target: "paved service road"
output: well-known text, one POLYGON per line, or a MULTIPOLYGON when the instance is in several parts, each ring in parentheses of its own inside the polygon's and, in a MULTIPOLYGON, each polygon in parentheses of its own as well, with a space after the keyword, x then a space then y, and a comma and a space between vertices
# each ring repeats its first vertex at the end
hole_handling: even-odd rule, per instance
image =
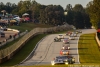
POLYGON ((1 34, 0 37, 0 42, 2 42, 6 39, 8 39, 11 34, 12 36, 18 33, 19 32, 11 31, 4 31, 5 35, 5 37, 1 37, 1 34))
MULTIPOLYGON (((53 34, 46 36, 38 45, 38 46, 33 56, 32 57, 32 58, 21 64, 20 65, 20 66, 24 66, 39 65, 43 65, 50 64, 48 65, 52 64, 50 63, 52 59, 53 61, 53 57, 54 59, 55 57, 60 55, 60 51, 62 47, 64 44, 63 42, 54 42, 54 37, 55 37, 59 34, 53 34)), ((77 36, 75 40, 70 40, 70 47, 69 54, 70 54, 75 57, 75 64, 80 64, 79 60, 78 49, 78 40, 81 34, 78 34, 78 38, 77 36)), ((94 29, 84 29, 83 31, 82 29, 82 34, 93 33, 97 31, 94 29)), ((68 36, 65 36, 66 39, 68 36)))

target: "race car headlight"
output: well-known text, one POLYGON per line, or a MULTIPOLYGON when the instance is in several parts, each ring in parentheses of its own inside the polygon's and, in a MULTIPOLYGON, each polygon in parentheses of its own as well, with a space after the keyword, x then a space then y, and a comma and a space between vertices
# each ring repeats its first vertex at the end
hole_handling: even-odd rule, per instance
POLYGON ((69 60, 66 59, 65 61, 67 62, 69 60))
POLYGON ((55 65, 55 62, 53 61, 52 60, 51 65, 55 65))
POLYGON ((72 58, 72 61, 75 62, 75 58, 72 58))

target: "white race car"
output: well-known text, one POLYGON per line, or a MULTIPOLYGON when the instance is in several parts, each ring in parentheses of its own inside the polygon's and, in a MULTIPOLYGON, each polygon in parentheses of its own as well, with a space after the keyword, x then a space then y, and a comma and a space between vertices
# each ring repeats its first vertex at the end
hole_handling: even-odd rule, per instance
POLYGON ((69 39, 71 40, 75 40, 75 37, 74 36, 70 36, 69 39))
POLYGON ((63 34, 59 34, 57 37, 57 38, 62 39, 64 38, 64 35, 63 34))
POLYGON ((70 36, 70 37, 74 36, 72 37, 77 37, 77 34, 76 33, 72 33, 70 36))
POLYGON ((82 31, 81 30, 77 30, 78 33, 82 33, 82 31))
POLYGON ((51 61, 51 65, 60 64, 67 64, 65 65, 70 64, 76 63, 75 62, 75 58, 69 55, 67 56, 57 56, 56 59, 55 57, 53 61, 51 61))

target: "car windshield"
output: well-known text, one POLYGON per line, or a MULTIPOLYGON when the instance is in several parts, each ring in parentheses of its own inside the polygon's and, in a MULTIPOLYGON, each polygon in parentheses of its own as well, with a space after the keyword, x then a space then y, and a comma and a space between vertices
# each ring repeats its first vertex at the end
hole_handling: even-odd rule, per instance
POLYGON ((62 49, 61 51, 63 52, 67 52, 69 50, 62 49))
POLYGON ((58 59, 66 59, 72 56, 59 56, 55 58, 58 59))
POLYGON ((66 40, 68 40, 68 38, 63 39, 66 40))
POLYGON ((63 35, 58 35, 61 36, 63 35))

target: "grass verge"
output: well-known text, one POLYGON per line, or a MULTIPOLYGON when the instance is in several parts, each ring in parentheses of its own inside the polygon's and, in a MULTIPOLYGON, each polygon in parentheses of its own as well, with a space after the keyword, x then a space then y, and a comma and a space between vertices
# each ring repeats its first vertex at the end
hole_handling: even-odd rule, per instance
POLYGON ((29 22, 31 23, 20 23, 20 25, 18 26, 12 25, 14 26, 8 26, 8 28, 17 29, 21 31, 22 32, 23 32, 27 29, 29 31, 30 31, 34 28, 38 27, 45 28, 43 27, 48 28, 53 26, 51 25, 40 24, 36 24, 29 22))
POLYGON ((92 34, 85 34, 80 37, 78 45, 79 49, 78 47, 79 53, 79 57, 81 65, 82 64, 100 64, 100 53, 97 42, 96 42, 95 38, 95 34, 94 33, 92 34))

